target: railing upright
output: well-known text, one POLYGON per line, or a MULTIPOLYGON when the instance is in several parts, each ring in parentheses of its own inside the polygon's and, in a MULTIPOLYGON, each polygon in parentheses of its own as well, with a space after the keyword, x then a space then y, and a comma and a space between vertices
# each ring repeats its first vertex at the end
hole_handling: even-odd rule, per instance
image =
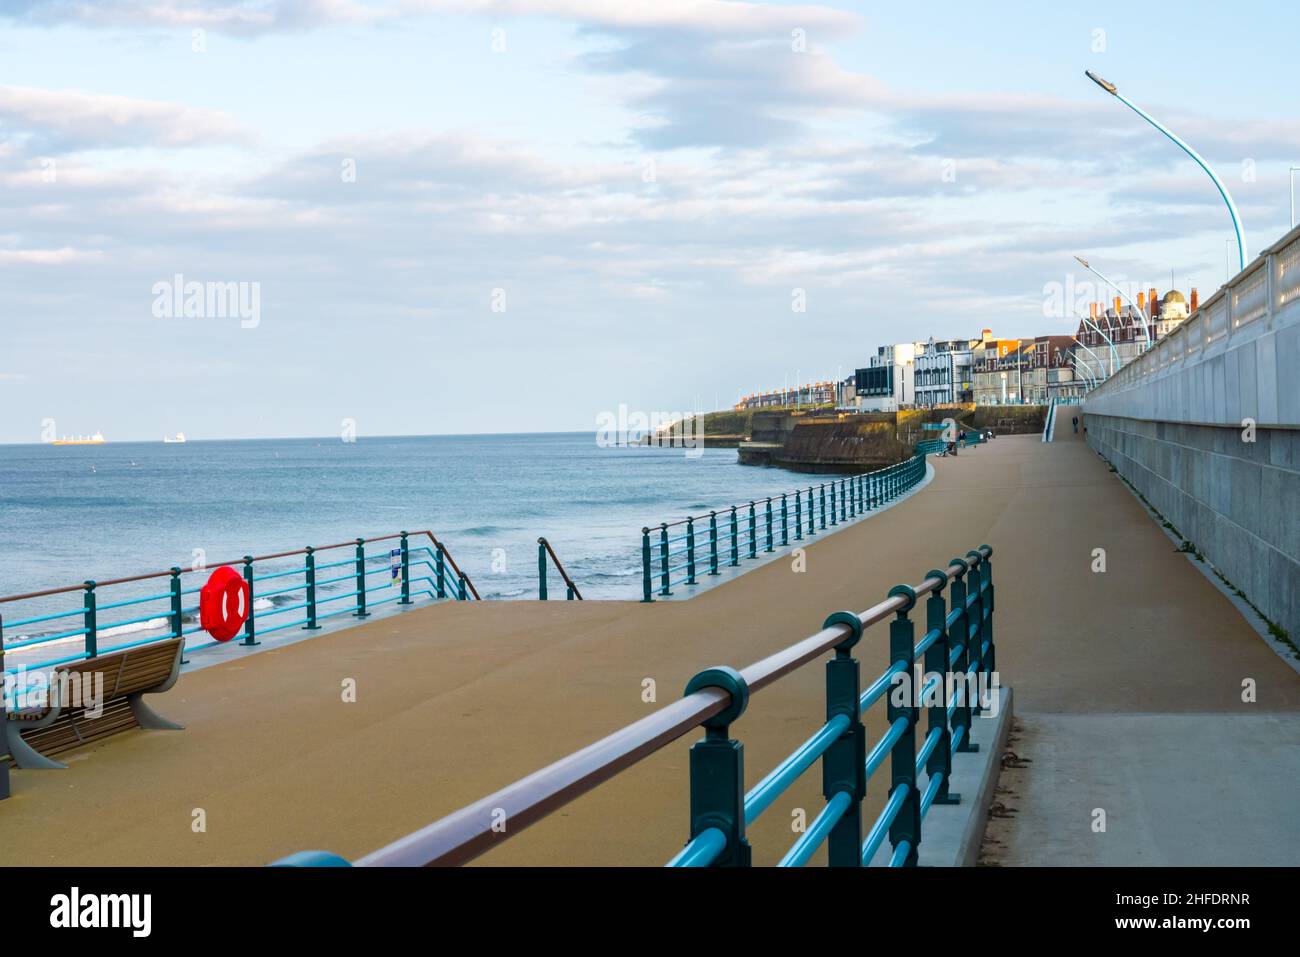
POLYGON ((462 572, 458 574, 458 600, 463 601, 468 601, 468 590, 467 579, 464 573, 462 572))
POLYGON ((730 519, 731 559, 730 564, 736 567, 739 563, 738 536, 738 525, 737 508, 733 505, 730 510, 730 519))
POLYGON ((666 523, 661 523, 660 530, 660 569, 661 581, 660 594, 664 596, 671 596, 670 585, 668 532, 666 523))
POLYGON ((787 494, 782 492, 781 499, 781 544, 783 547, 789 545, 788 507, 787 494))
MULTIPOLYGON (((967 633, 968 637, 968 658, 970 671, 977 680, 984 669, 982 643, 983 605, 984 594, 983 589, 982 557, 978 552, 970 551, 965 555, 970 569, 967 600, 968 608, 967 633)), ((979 716, 982 709, 978 693, 975 693, 971 702, 971 711, 973 716, 979 716)))
POLYGON ((400 560, 402 577, 401 592, 401 597, 398 604, 407 605, 412 603, 410 595, 410 562, 408 532, 404 530, 400 534, 400 560))
POLYGON ((802 540, 803 536, 803 524, 802 515, 803 511, 802 504, 802 496, 801 492, 796 491, 795 496, 795 540, 802 540))
POLYGON ((305 571, 306 579, 306 608, 307 620, 303 630, 315 630, 320 627, 317 620, 316 575, 315 550, 309 545, 306 549, 305 571))
POLYGON ((831 526, 837 526, 839 523, 837 505, 837 491, 836 482, 830 483, 830 494, 829 498, 830 504, 830 522, 831 526))
POLYGON ((85 580, 84 585, 83 612, 83 627, 85 631, 84 641, 86 656, 91 659, 97 655, 97 602, 95 590, 97 584, 92 580, 85 580))
POLYGON ((937 630, 940 636, 926 648, 923 661, 925 674, 938 676, 939 686, 927 706, 927 736, 935 734, 937 728, 939 737, 925 764, 927 774, 930 780, 940 779, 932 804, 958 804, 961 795, 950 792, 952 750, 945 676, 950 674, 950 647, 948 630, 946 625, 947 607, 943 594, 948 581, 947 573, 941 570, 930 570, 925 578, 937 580, 936 588, 930 594, 926 603, 926 634, 937 630))
POLYGON ((366 597, 365 540, 357 537, 355 551, 356 597, 356 609, 353 615, 358 618, 364 618, 369 617, 366 604, 366 597))
POLYGON ((648 527, 643 527, 642 532, 643 594, 642 602, 652 602, 651 550, 648 527))
POLYGON ((436 592, 438 599, 446 599, 445 562, 444 552, 440 543, 435 546, 435 574, 436 592))
POLYGON ((748 532, 749 558, 756 558, 757 554, 757 533, 756 510, 756 503, 752 500, 749 504, 748 527, 748 532))
POLYGON ((816 515, 815 502, 813 492, 813 488, 809 486, 808 493, 808 534, 811 536, 816 534, 816 515))
POLYGON ((539 601, 548 601, 546 556, 545 547, 539 538, 538 547, 538 574, 539 590, 538 597, 539 601))
POLYGON ((770 553, 774 551, 774 521, 772 499, 769 497, 766 501, 765 517, 766 519, 766 546, 765 551, 770 553))
POLYGON ((717 515, 715 511, 709 512, 709 531, 710 575, 720 575, 719 568, 718 543, 717 515))
POLYGON ((965 559, 955 558, 949 562, 949 568, 954 569, 949 590, 950 614, 952 622, 948 630, 950 643, 957 642, 957 653, 949 652, 952 673, 960 680, 955 689, 956 700, 951 724, 953 736, 958 742, 957 753, 972 753, 978 751, 979 746, 971 743, 971 705, 966 678, 970 662, 969 622, 965 576, 969 570, 969 564, 965 559))
POLYGON ((700 672, 691 679, 683 694, 689 696, 704 689, 717 688, 729 694, 730 701, 725 710, 703 722, 705 737, 694 744, 689 753, 690 785, 690 840, 682 853, 687 855, 695 846, 710 841, 721 841, 721 846, 712 856, 711 865, 719 867, 750 867, 752 862, 751 848, 745 834, 745 789, 743 745, 729 735, 729 726, 742 715, 749 701, 749 689, 740 673, 729 667, 716 667, 700 672))
POLYGON ((820 509, 820 526, 823 530, 827 528, 826 499, 826 486, 823 482, 818 488, 820 509))
POLYGON ((183 637, 183 602, 181 577, 182 571, 180 567, 174 566, 170 569, 169 582, 170 608, 168 621, 172 637, 183 637))
POLYGON ((848 727, 828 748, 822 757, 823 793, 828 803, 842 793, 848 795, 849 807, 832 828, 828 836, 828 864, 833 867, 860 867, 863 843, 861 805, 866 793, 866 734, 861 718, 860 695, 860 663, 851 653, 863 634, 863 624, 855 612, 845 611, 831 614, 822 625, 825 629, 840 624, 850 627, 850 635, 836 647, 834 657, 826 663, 827 722, 842 716, 848 719, 848 727))
MULTIPOLYGON (((891 728, 899 721, 906 723, 891 749, 891 798, 901 789, 907 789, 901 799, 902 805, 889 828, 889 838, 894 851, 891 865, 915 866, 921 837, 920 800, 916 779, 916 726, 918 715, 915 700, 905 705, 897 705, 894 694, 888 694, 887 719, 891 728)), ((905 584, 899 584, 889 591, 888 596, 902 595, 908 603, 898 610, 890 625, 890 667, 903 665, 902 673, 910 682, 914 673, 914 625, 908 616, 916 600, 915 590, 905 584)))
POLYGON ((256 639, 255 586, 254 557, 246 554, 243 558, 243 577, 248 590, 248 601, 247 616, 244 626, 244 637, 241 645, 251 647, 261 644, 256 639))
POLYGON ((696 585, 696 567, 694 518, 687 518, 687 570, 688 574, 686 584, 696 585))

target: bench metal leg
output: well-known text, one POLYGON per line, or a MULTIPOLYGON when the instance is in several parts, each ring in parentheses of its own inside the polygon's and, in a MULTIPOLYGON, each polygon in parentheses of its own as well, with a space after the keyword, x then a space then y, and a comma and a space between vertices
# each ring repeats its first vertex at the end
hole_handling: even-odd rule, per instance
POLYGON ((47 770, 66 769, 66 765, 46 757, 32 748, 21 736, 19 722, 5 721, 5 736, 9 754, 20 769, 42 769, 47 770))
POLYGON ((173 722, 157 713, 143 701, 143 693, 136 693, 128 696, 128 703, 137 722, 142 729, 155 730, 185 730, 183 725, 173 722))

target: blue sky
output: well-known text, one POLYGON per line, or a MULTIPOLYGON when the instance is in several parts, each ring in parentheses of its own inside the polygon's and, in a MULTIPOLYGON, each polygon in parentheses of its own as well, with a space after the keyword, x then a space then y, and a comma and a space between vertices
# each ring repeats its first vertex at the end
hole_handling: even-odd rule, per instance
POLYGON ((733 402, 739 392, 852 370, 881 344, 913 338, 1072 332, 1071 319, 1043 314, 1047 284, 1086 281, 1071 257, 1080 252, 1118 280, 1212 293, 1224 279, 1229 220, 1210 182, 1179 151, 1081 75, 1091 67, 1177 129, 1218 168, 1240 206, 1253 256, 1288 228, 1287 167, 1300 164, 1291 43, 1300 25, 1293 5, 1259 4, 1248 19, 1209 3, 1183 4, 1176 13, 1121 4, 809 4, 491 0, 3 0, 0 12, 0 442, 38 442, 49 419, 60 434, 102 430, 111 440, 152 439, 180 429, 197 438, 337 434, 348 419, 360 435, 591 429, 602 410, 685 411, 733 402), (155 287, 180 274, 188 281, 257 285, 259 316, 157 317, 155 287), (792 311, 794 290, 804 290, 807 311, 792 311))

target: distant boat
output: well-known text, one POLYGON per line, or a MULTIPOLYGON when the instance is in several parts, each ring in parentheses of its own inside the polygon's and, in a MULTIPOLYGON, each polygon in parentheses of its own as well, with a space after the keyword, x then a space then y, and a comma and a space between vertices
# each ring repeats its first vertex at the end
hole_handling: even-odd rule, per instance
POLYGON ((177 432, 174 437, 166 436, 164 437, 163 442, 166 444, 185 443, 187 441, 184 432, 177 432))
POLYGON ((64 437, 60 439, 54 440, 52 444, 61 446, 82 445, 91 445, 104 444, 105 440, 102 434, 98 432, 90 436, 64 437))

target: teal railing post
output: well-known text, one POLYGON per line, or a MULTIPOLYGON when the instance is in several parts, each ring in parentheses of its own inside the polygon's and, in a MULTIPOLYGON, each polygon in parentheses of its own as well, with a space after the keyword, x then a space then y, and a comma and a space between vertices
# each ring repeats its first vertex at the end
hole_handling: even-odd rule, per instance
POLYGON ((246 554, 243 558, 243 577, 248 589, 248 603, 247 616, 244 626, 244 638, 241 645, 248 647, 256 646, 260 644, 255 637, 256 629, 254 604, 255 606, 254 557, 246 554))
POLYGON ((468 601, 468 596, 467 579, 462 571, 458 576, 458 600, 463 601, 468 601))
POLYGON ((189 663, 185 656, 183 629, 183 602, 181 580, 181 569, 174 565, 170 570, 169 586, 170 602, 169 622, 172 635, 182 640, 182 664, 189 663))
POLYGON ((731 559, 730 564, 736 567, 739 563, 738 534, 738 522, 736 506, 732 505, 730 513, 730 519, 731 559))
POLYGON ((889 836, 895 855, 903 866, 915 866, 921 837, 920 802, 916 779, 916 728, 918 709, 915 702, 916 690, 911 688, 914 678, 914 626, 908 615, 915 604, 916 596, 910 585, 900 584, 890 589, 889 596, 902 595, 907 601, 890 624, 890 666, 905 664, 903 688, 908 689, 908 701, 900 705, 892 688, 888 696, 887 718, 891 726, 900 718, 906 721, 906 729, 891 749, 891 796, 900 788, 907 788, 901 807, 889 830, 889 836))
POLYGON ((847 521, 849 514, 848 508, 849 494, 848 489, 850 484, 843 478, 840 482, 840 518, 841 522, 847 521))
POLYGON ((850 478, 848 483, 849 501, 849 512, 850 516, 855 517, 859 514, 857 494, 858 481, 856 476, 850 478))
POLYGON ((749 558, 756 558, 757 554, 757 538, 756 505, 752 500, 749 504, 748 527, 748 532, 749 558))
POLYGON ((96 583, 92 580, 86 580, 84 584, 83 617, 83 626, 85 630, 85 654, 87 658, 93 658, 97 656, 97 612, 96 583))
MULTIPOLYGON (((968 610, 967 630, 968 638, 968 666, 972 676, 977 682, 984 669, 984 664, 982 627, 984 619, 984 602, 982 554, 971 550, 965 556, 970 570, 968 578, 967 596, 968 610)), ((971 712, 973 716, 978 716, 982 709, 976 685, 972 690, 971 712)))
POLYGON ((643 602, 652 602, 651 550, 648 527, 643 527, 642 532, 643 602))
POLYGON ((709 525, 710 575, 719 575, 718 545, 718 534, 716 512, 711 510, 709 525))
MULTIPOLYGON (((949 629, 949 641, 957 646, 958 652, 950 670, 957 679, 955 690, 956 700, 951 725, 954 736, 961 730, 961 735, 957 750, 960 754, 978 752, 978 745, 973 745, 970 740, 971 726, 971 702, 966 678, 969 665, 969 638, 966 575, 969 569, 968 561, 955 557, 949 563, 949 567, 954 569, 953 580, 949 590, 950 612, 953 616, 953 622, 949 629)), ((949 651, 949 660, 953 662, 953 653, 949 651)))
POLYGON ((542 539, 538 539, 538 561, 539 600, 544 601, 548 600, 547 586, 547 575, 545 547, 542 539))
POLYGON ((566 600, 570 601, 575 600, 575 596, 574 589, 572 585, 567 585, 566 590, 566 600))
POLYGON ((172 634, 176 637, 181 637, 183 629, 183 600, 181 582, 182 569, 174 565, 170 570, 169 584, 170 604, 169 624, 172 634))
POLYGON ((823 530, 827 528, 826 501, 826 485, 823 483, 818 487, 820 504, 820 526, 823 530))
POLYGON ((994 641, 993 634, 994 588, 992 577, 991 557, 992 547, 984 543, 979 550, 983 555, 982 565, 983 569, 983 581, 986 595, 984 605, 984 617, 982 631, 982 637, 988 648, 983 655, 983 663, 986 675, 990 675, 996 670, 994 641))
POLYGON ((446 598, 445 566, 445 558, 443 549, 440 541, 435 548, 435 566, 436 594, 438 599, 442 599, 446 598))
POLYGON ((766 519, 766 539, 767 539, 765 551, 770 553, 774 551, 773 520, 773 512, 772 499, 769 497, 766 501, 765 517, 766 519))
POLYGON ((400 534, 400 560, 402 577, 401 590, 401 597, 397 604, 406 605, 411 604, 410 589, 410 564, 408 532, 404 530, 400 534))
POLYGON ((814 501, 813 488, 809 486, 808 493, 808 534, 811 536, 816 534, 817 527, 815 506, 814 501))
POLYGON ((927 735, 933 734, 936 728, 941 729, 938 742, 927 761, 925 767, 928 777, 933 779, 937 773, 943 776, 933 802, 939 804, 960 804, 960 795, 949 791, 951 775, 951 738, 947 715, 947 676, 951 673, 949 664, 950 656, 949 636, 946 626, 947 606, 943 594, 947 581, 947 574, 941 570, 930 570, 925 577, 939 583, 926 601, 926 634, 937 629, 941 636, 925 650, 923 670, 927 681, 933 676, 938 676, 939 685, 927 704, 927 735))
POLYGON ((783 547, 789 545, 788 509, 787 494, 782 492, 781 499, 781 544, 783 547))
POLYGON ((687 584, 696 585, 696 565, 694 521, 693 517, 688 517, 687 524, 687 584))
POLYGON ((835 482, 830 482, 830 523, 833 527, 839 524, 836 501, 837 490, 835 482))
POLYGON ((358 618, 370 617, 366 605, 366 579, 364 539, 358 537, 355 541, 355 555, 357 602, 354 616, 358 618))
POLYGON ((802 493, 796 490, 795 495, 795 539, 800 541, 803 537, 802 502, 802 493))
POLYGON ((303 630, 315 630, 320 627, 317 620, 316 573, 314 548, 309 545, 306 549, 305 571, 306 581, 306 606, 307 620, 303 630))
POLYGON ((832 614, 823 622, 823 629, 842 624, 849 627, 851 634, 835 647, 835 656, 826 664, 827 714, 828 722, 843 714, 850 722, 844 733, 832 743, 822 757, 823 795, 829 801, 843 791, 851 800, 850 807, 832 829, 828 837, 828 865, 834 867, 860 867, 862 852, 861 804, 866 792, 866 736, 859 712, 860 665, 851 652, 862 636, 863 627, 856 613, 845 611, 832 614))
POLYGON ((666 596, 670 595, 669 549, 668 540, 667 523, 661 523, 660 532, 660 553, 661 583, 660 594, 666 596))
POLYGON ((749 688, 740 673, 728 667, 716 667, 700 672, 691 679, 683 693, 688 696, 709 687, 720 689, 730 694, 730 703, 724 711, 704 722, 705 737, 694 744, 690 751, 690 840, 694 839, 707 830, 714 829, 722 832, 726 839, 725 847, 711 865, 717 867, 747 867, 751 865, 752 851, 745 834, 743 744, 729 736, 729 726, 743 714, 749 700, 749 688))

